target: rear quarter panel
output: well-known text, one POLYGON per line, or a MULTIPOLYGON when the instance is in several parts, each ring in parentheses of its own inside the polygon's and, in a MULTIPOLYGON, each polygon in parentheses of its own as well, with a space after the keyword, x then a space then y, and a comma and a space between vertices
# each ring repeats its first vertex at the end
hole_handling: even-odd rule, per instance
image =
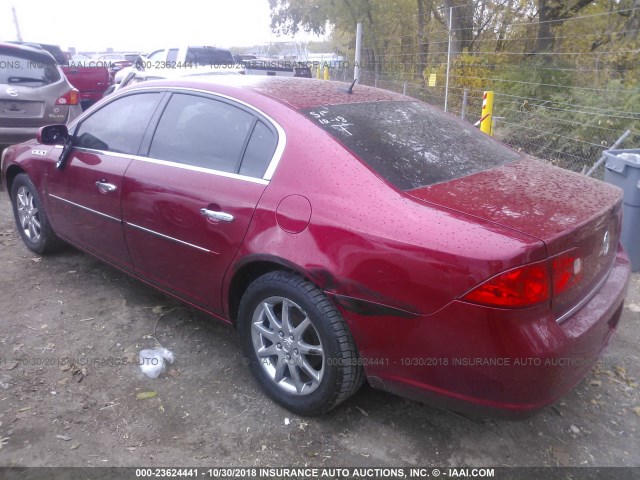
MULTIPOLYGON (((287 144, 281 161, 257 208, 253 221, 225 284, 228 289, 233 272, 252 258, 273 258, 295 269, 329 293, 340 296, 338 302, 358 299, 410 313, 432 313, 494 274, 512 267, 546 258, 544 245, 537 239, 444 209, 419 203, 392 188, 311 122, 292 109, 265 104, 263 109, 283 126, 287 134, 287 144), (290 218, 300 214, 282 208, 281 200, 292 195, 304 196, 310 204, 309 225, 298 233, 287 232, 279 225, 290 222, 305 222, 305 218, 290 218)), ((228 299, 228 290, 222 294, 228 299)))

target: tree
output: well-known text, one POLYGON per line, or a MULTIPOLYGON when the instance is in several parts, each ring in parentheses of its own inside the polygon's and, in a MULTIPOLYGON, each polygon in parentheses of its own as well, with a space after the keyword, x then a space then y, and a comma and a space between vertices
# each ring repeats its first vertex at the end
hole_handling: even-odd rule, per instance
POLYGON ((568 1, 562 0, 537 0, 538 8, 538 27, 537 40, 534 52, 539 53, 548 52, 552 50, 555 42, 554 32, 554 28, 562 24, 563 20, 574 15, 581 10, 594 2, 594 0, 572 0, 568 1))

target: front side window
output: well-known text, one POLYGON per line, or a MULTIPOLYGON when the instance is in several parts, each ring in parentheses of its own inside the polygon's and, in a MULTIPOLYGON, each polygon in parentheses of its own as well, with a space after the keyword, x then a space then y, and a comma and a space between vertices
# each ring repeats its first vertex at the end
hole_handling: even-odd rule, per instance
POLYGON ((127 154, 137 154, 143 135, 151 117, 163 93, 144 93, 142 94, 129 95, 115 100, 99 110, 83 121, 76 135, 74 146, 84 148, 127 154))
POLYGON ((153 158, 232 173, 238 172, 248 136, 255 124, 256 118, 246 111, 223 102, 194 95, 174 94, 164 111, 155 133, 150 147, 149 156, 153 158))

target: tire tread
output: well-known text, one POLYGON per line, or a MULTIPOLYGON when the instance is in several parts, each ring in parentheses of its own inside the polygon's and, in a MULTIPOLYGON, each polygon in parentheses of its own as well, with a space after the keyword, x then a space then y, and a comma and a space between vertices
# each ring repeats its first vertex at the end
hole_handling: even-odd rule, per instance
POLYGON ((250 296, 252 292, 266 285, 273 285, 273 283, 285 284, 303 293, 321 314, 336 339, 339 346, 339 354, 343 362, 339 369, 338 388, 326 404, 310 414, 319 414, 328 412, 353 395, 362 385, 364 381, 364 375, 363 368, 358 365, 358 352, 353 338, 341 314, 319 287, 295 273, 286 271, 275 271, 266 274, 254 281, 245 292, 245 296, 250 296))

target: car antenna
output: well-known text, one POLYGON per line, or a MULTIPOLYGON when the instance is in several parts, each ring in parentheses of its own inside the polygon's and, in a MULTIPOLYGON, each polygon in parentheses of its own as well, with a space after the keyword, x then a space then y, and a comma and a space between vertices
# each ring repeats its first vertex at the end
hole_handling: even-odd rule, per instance
POLYGON ((353 88, 357 81, 358 81, 357 77, 350 85, 348 88, 340 88, 339 91, 342 91, 348 94, 353 94, 353 88))

